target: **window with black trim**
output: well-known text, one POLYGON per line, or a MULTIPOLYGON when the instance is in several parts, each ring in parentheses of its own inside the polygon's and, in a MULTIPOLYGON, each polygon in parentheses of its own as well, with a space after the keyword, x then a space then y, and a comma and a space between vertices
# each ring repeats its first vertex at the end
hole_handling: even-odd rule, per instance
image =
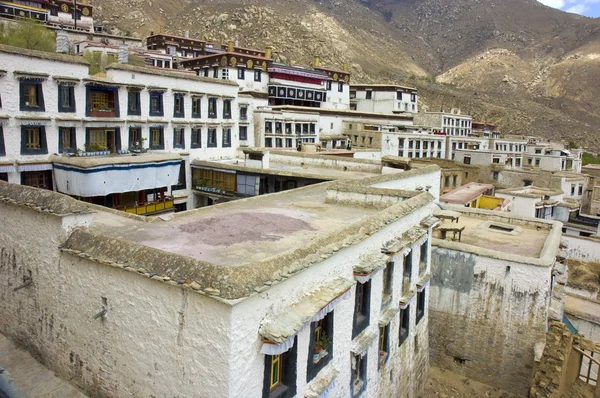
POLYGON ((203 76, 205 77, 209 77, 210 71, 210 69, 208 68, 204 68, 203 71, 203 76))
POLYGON ((178 180, 178 184, 176 185, 171 186, 171 191, 187 189, 186 174, 186 167, 185 160, 182 160, 180 164, 179 175, 178 180))
POLYGON ((141 132, 141 128, 139 127, 130 127, 129 130, 129 148, 134 148, 141 149, 143 145, 142 135, 141 132))
POLYGON ((225 128, 223 129, 222 142, 222 147, 231 147, 232 145, 231 128, 225 128))
POLYGON ((227 99, 223 101, 223 119, 231 119, 231 100, 227 99))
POLYGON ((420 292, 417 292, 417 307, 416 320, 416 324, 418 324, 423 317, 425 312, 425 296, 426 288, 422 288, 424 289, 420 292))
POLYGON ((39 171, 21 172, 21 185, 25 185, 42 189, 53 190, 52 170, 47 170, 43 171, 39 171))
POLYGON ((36 111, 41 112, 45 111, 45 106, 43 93, 42 82, 36 81, 25 80, 20 82, 20 111, 36 111))
POLYGON ((164 131, 163 127, 151 127, 150 130, 150 149, 164 149, 164 131))
POLYGON ((173 116, 177 118, 183 118, 185 117, 184 96, 184 95, 180 93, 176 93, 175 95, 174 93, 174 112, 173 116))
POLYGON ((4 138, 3 131, 3 127, 0 123, 0 156, 4 156, 6 155, 4 138))
POLYGON ((326 81, 326 90, 331 90, 332 88, 332 82, 330 81, 326 81))
POLYGON ((416 96, 417 98, 416 94, 411 94, 411 102, 416 102, 416 96))
POLYGON ((248 137, 247 133, 248 129, 247 126, 239 126, 239 139, 242 141, 244 141, 248 139, 248 137))
POLYGON ((400 317, 399 338, 399 347, 406 340, 409 335, 410 321, 410 305, 408 305, 406 309, 400 309, 400 317))
POLYGON ((393 287, 394 262, 388 262, 384 270, 383 277, 383 281, 384 285, 382 299, 382 307, 390 303, 392 297, 393 287))
POLYGON ((58 112, 76 112, 76 105, 74 91, 74 87, 70 85, 63 84, 58 86, 59 93, 58 104, 58 112))
POLYGON ((201 118, 201 98, 199 97, 193 97, 192 100, 192 118, 201 118))
POLYGON ((150 108, 149 112, 150 116, 164 116, 163 101, 163 93, 161 92, 155 91, 151 91, 150 94, 150 108))
POLYGON ((237 78, 240 80, 245 80, 245 69, 243 68, 238 68, 237 71, 237 78))
POLYGON ((365 390, 367 382, 367 355, 363 356, 356 354, 352 354, 351 361, 351 397, 358 397, 365 390))
POLYGON ((365 93, 365 98, 368 99, 372 99, 372 92, 371 90, 367 90, 365 93))
POLYGON ((137 116, 141 115, 140 92, 141 91, 135 90, 129 90, 128 93, 128 115, 137 116))
POLYGON ((76 129, 73 127, 59 127, 59 134, 58 138, 59 146, 59 153, 75 153, 77 149, 76 140, 76 129))
POLYGON ((356 287, 355 296, 354 319, 353 323, 352 338, 355 338, 368 326, 370 317, 370 307, 371 279, 365 283, 357 283, 356 287))
POLYGON ((296 396, 297 360, 297 337, 296 337, 292 348, 286 352, 278 355, 265 355, 265 364, 263 390, 262 398, 290 398, 296 396))
POLYGON ((340 82, 338 84, 338 92, 343 92, 344 87, 344 83, 340 82))
POLYGON ((420 262, 419 275, 423 275, 426 271, 427 270, 428 254, 429 256, 428 249, 428 241, 426 241, 421 245, 420 250, 420 262))
POLYGON ((240 116, 240 120, 247 120, 248 118, 248 107, 246 106, 240 106, 239 111, 240 116))
POLYGON ((118 92, 116 88, 104 87, 97 87, 87 87, 87 99, 88 105, 86 111, 86 115, 92 117, 119 117, 119 111, 118 92))
POLYGON ((403 278, 403 282, 402 295, 406 295, 409 292, 412 279, 413 251, 411 251, 404 257, 403 278))
POLYGON ((389 351, 389 334, 390 324, 379 328, 379 367, 388 361, 390 349, 389 351))
POLYGON ((173 129, 173 148, 184 149, 185 149, 185 129, 182 127, 177 127, 173 129))
POLYGON ((8 173, 6 173, 0 172, 0 180, 3 181, 8 182, 8 173))
POLYGON ((208 117, 212 119, 218 118, 217 117, 217 99, 215 98, 209 98, 208 101, 208 113, 209 113, 208 117))
POLYGON ((191 135, 191 147, 192 149, 201 148, 201 128, 195 127, 197 128, 192 128, 191 135))
POLYGON ((21 155, 33 155, 46 154, 48 153, 46 141, 46 134, 44 126, 38 126, 23 125, 21 128, 21 155))
POLYGON ((212 148, 218 147, 217 146, 217 129, 215 128, 209 128, 208 130, 207 143, 207 147, 212 148))
POLYGON ((262 71, 260 70, 254 70, 254 81, 257 82, 261 82, 262 78, 262 71))
POLYGON ((334 339, 334 310, 326 315, 323 319, 311 323, 310 329, 311 337, 311 341, 309 346, 309 350, 307 364, 307 382, 310 382, 319 372, 322 368, 326 366, 333 357, 334 339))
POLYGON ((218 67, 214 67, 216 68, 213 68, 213 78, 218 78, 218 67))

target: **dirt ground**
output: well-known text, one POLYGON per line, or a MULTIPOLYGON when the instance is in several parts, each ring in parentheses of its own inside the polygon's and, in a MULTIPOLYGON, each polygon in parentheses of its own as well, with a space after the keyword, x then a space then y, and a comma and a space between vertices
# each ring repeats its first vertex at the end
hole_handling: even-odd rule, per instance
POLYGON ((446 370, 434 367, 429 368, 429 374, 423 398, 439 397, 440 398, 486 397, 497 398, 516 398, 517 396, 513 394, 505 392, 446 370))

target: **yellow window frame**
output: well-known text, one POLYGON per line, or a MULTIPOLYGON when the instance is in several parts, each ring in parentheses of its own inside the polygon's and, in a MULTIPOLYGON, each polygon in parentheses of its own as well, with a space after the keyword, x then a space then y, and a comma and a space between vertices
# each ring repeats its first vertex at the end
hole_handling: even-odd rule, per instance
POLYGON ((159 129, 151 129, 150 133, 151 137, 151 145, 153 146, 157 146, 161 145, 161 130, 159 129))
POLYGON ((271 364, 270 385, 270 390, 272 390, 278 386, 281 382, 281 354, 279 355, 272 356, 271 364))
POLYGON ((27 132, 27 140, 26 147, 29 148, 36 149, 40 149, 41 147, 40 140, 41 142, 41 133, 39 128, 30 128, 26 130, 27 132))
POLYGON ((25 86, 25 94, 24 92, 25 99, 25 103, 30 107, 34 107, 38 106, 37 95, 37 86, 33 84, 29 84, 25 86))

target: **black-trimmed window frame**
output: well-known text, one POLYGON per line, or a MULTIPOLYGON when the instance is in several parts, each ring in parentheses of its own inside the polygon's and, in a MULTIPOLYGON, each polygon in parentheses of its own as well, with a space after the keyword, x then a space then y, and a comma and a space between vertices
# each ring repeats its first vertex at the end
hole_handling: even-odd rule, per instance
POLYGON ((239 126, 239 139, 240 141, 244 141, 248 140, 248 127, 246 126, 239 126))
POLYGON ((129 127, 128 136, 129 147, 130 149, 137 148, 141 149, 143 145, 142 132, 142 128, 140 127, 129 127), (133 130, 138 131, 138 137, 137 137, 133 130))
POLYGON ((48 154, 48 151, 45 126, 29 125, 21 125, 21 155, 41 155, 48 154), (30 148, 27 146, 28 142, 28 135, 30 129, 39 129, 39 148, 30 148))
POLYGON ((218 109, 217 98, 215 97, 209 97, 208 100, 208 118, 211 119, 216 119, 218 114, 218 109), (211 110, 212 107, 212 112, 211 110))
POLYGON ((261 82, 262 80, 262 71, 258 69, 255 69, 254 72, 254 81, 257 82, 261 82))
POLYGON ((207 132, 207 148, 217 148, 218 146, 218 138, 217 129, 215 128, 209 128, 207 132))
POLYGON ((331 90, 332 88, 332 83, 329 79, 327 82, 326 80, 326 90, 331 90))
POLYGON ((390 327, 391 323, 388 323, 387 325, 379 327, 379 342, 378 346, 379 350, 379 368, 382 363, 387 363, 390 356, 390 327), (385 358, 381 361, 382 356, 381 353, 386 353, 385 358))
POLYGON ((331 361, 333 357, 335 344, 334 333, 334 315, 335 311, 332 311, 323 318, 322 322, 324 331, 331 340, 331 347, 328 348, 327 352, 328 352, 327 356, 323 357, 316 363, 314 363, 313 356, 315 354, 314 341, 315 343, 316 328, 319 322, 311 322, 310 327, 310 343, 308 347, 308 351, 306 381, 308 383, 315 378, 320 371, 331 361))
POLYGON ((351 365, 351 372, 350 395, 352 397, 360 397, 366 389, 367 383, 367 368, 368 354, 363 357, 358 354, 351 354, 354 358, 350 357, 352 362, 354 360, 358 362, 353 369, 351 365), (363 383, 358 391, 354 392, 354 385, 356 382, 357 377, 363 383))
POLYGON ((370 319, 371 289, 371 280, 369 280, 363 284, 364 283, 356 283, 354 314, 353 319, 352 338, 354 339, 363 331, 368 327, 370 319))
POLYGON ((192 118, 201 118, 201 114, 202 114, 201 108, 202 102, 201 97, 192 97, 192 118))
POLYGON ((161 91, 150 91, 149 96, 149 116, 164 117, 164 106, 163 99, 164 93, 161 91), (156 100, 156 107, 154 107, 153 100, 156 100))
POLYGON ((291 398, 296 395, 297 365, 298 356, 297 353, 297 348, 298 344, 296 336, 293 346, 287 351, 279 355, 265 355, 264 365, 264 372, 262 398, 291 398), (279 384, 271 389, 271 375, 273 367, 272 364, 273 359, 279 357, 278 373, 279 384))
POLYGON ((421 292, 417 292, 417 304, 416 321, 417 326, 421 320, 424 316, 425 312, 425 306, 426 288, 423 288, 421 292))
POLYGON ((128 92, 128 99, 127 114, 130 116, 141 116, 141 94, 140 90, 133 90, 131 88, 128 92))
POLYGON ((114 106, 113 104, 114 109, 110 112, 107 111, 107 113, 112 113, 112 115, 103 115, 101 116, 97 115, 93 117, 109 117, 120 118, 120 110, 119 91, 117 87, 104 86, 86 85, 86 116, 90 117, 92 112, 96 112, 92 110, 93 101, 92 100, 92 93, 97 91, 101 92, 112 93, 114 106))
POLYGON ((58 149, 59 153, 74 153, 77 151, 76 136, 76 127, 70 127, 58 126, 58 149), (67 147, 64 146, 64 138, 63 134, 68 128, 69 140, 70 145, 67 147))
POLYGON ((58 84, 58 113, 76 113, 76 106, 74 86, 65 84, 58 84), (68 104, 64 105, 66 99, 68 104))
POLYGON ((196 128, 192 128, 190 145, 191 149, 203 148, 202 147, 202 128, 198 127, 194 127, 196 128))
POLYGON ((404 309, 400 309, 399 318, 399 346, 402 346, 403 342, 409 337, 410 333, 410 304, 404 309))
POLYGON ((185 128, 183 127, 176 127, 174 128, 173 129, 173 148, 178 149, 185 149, 185 128))
POLYGON ((183 190, 187 189, 186 170, 186 164, 185 160, 181 160, 179 173, 178 180, 178 184, 176 185, 171 186, 171 191, 182 190, 183 190))
POLYGON ((176 118, 185 118, 185 101, 184 94, 180 93, 175 93, 173 96, 173 117, 176 118), (180 101, 179 106, 178 108, 178 100, 180 101))
POLYGON ((224 100, 223 101, 223 119, 231 119, 232 117, 232 102, 230 99, 226 99, 224 100))
POLYGON ((229 127, 225 128, 223 128, 222 133, 222 147, 224 148, 228 148, 232 147, 232 129, 229 127))
POLYGON ((42 81, 29 80, 25 79, 20 81, 19 87, 20 89, 20 111, 39 112, 45 112, 45 106, 42 81), (37 105, 35 106, 28 105, 25 100, 26 90, 27 86, 31 86, 35 88, 35 94, 37 105))
POLYGON ((0 123, 0 156, 6 156, 5 142, 4 139, 3 127, 0 123))
POLYGON ((344 83, 342 82, 338 82, 338 92, 343 92, 344 88, 344 83))
POLYGON ((240 80, 245 80, 245 69, 243 68, 239 68, 238 66, 237 73, 237 79, 240 80))
POLYGON ((149 149, 156 150, 163 150, 165 149, 164 138, 164 127, 162 126, 153 126, 149 128, 149 149), (153 131, 158 131, 159 133, 159 138, 158 143, 155 143, 153 139, 153 131))

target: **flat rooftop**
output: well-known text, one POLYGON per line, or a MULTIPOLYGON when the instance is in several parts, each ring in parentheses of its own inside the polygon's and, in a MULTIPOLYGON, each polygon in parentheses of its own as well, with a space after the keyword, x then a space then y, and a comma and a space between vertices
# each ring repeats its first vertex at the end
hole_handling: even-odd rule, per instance
MULTIPOLYGON (((471 247, 493 251, 500 255, 507 254, 532 258, 540 258, 547 240, 551 233, 552 225, 521 220, 517 222, 512 222, 512 218, 492 215, 486 216, 485 211, 475 210, 472 214, 468 212, 461 212, 458 223, 445 220, 434 232, 434 238, 441 239, 441 228, 447 227, 460 228, 464 227, 460 242, 457 237, 453 242, 453 233, 449 231, 441 246, 446 242, 453 243, 460 243, 471 247)), ((561 238, 559 233, 557 239, 561 238)), ((470 250, 476 253, 477 250, 470 250)))
MULTIPOLYGON (((372 177, 382 174, 369 171, 347 170, 343 170, 343 168, 323 167, 308 165, 282 163, 270 160, 268 168, 257 168, 245 166, 244 158, 231 159, 215 161, 193 161, 191 166, 210 167, 219 168, 257 174, 256 173, 268 175, 275 175, 322 180, 361 179, 367 177, 372 177)), ((340 161, 348 160, 353 161, 354 159, 350 158, 340 157, 340 161)), ((365 169, 374 169, 373 165, 365 166, 365 169)))
POLYGON ((333 234, 379 211, 372 208, 325 203, 327 183, 302 188, 204 208, 182 213, 169 221, 156 220, 150 223, 108 212, 99 212, 94 214, 94 222, 90 228, 91 232, 137 243, 167 252, 187 256, 215 264, 233 267, 266 260, 308 245, 315 240, 333 234))

